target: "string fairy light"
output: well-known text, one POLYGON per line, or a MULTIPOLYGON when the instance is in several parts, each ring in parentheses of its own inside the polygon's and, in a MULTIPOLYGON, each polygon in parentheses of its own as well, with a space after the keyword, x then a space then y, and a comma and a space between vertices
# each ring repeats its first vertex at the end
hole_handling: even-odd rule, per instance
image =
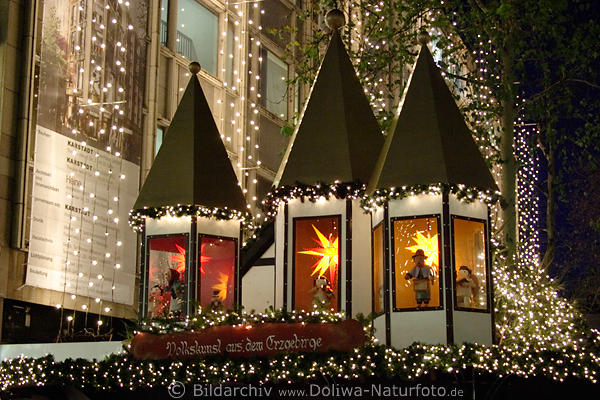
MULTIPOLYGON (((509 268, 500 255, 495 259, 493 271, 494 286, 497 292, 496 323, 500 344, 489 347, 472 344, 441 346, 415 344, 405 349, 384 348, 373 337, 365 347, 344 355, 281 355, 264 359, 248 360, 226 359, 161 362, 132 360, 128 354, 115 355, 103 361, 84 361, 56 362, 50 356, 38 359, 17 358, 0 363, 0 389, 54 382, 71 382, 76 386, 108 390, 112 389, 168 386, 176 378, 183 382, 244 382, 250 376, 258 382, 291 382, 301 377, 305 379, 333 376, 345 379, 360 379, 380 376, 413 379, 436 371, 450 373, 473 371, 500 375, 545 376, 560 381, 577 376, 597 383, 600 359, 590 348, 599 346, 598 332, 581 330, 576 324, 577 311, 556 293, 556 287, 533 261, 539 257, 539 242, 536 238, 523 252, 524 256, 516 267, 509 268)), ((354 186, 339 182, 332 185, 295 186, 274 189, 262 203, 266 218, 272 218, 281 203, 294 198, 316 201, 321 198, 345 198, 360 199, 366 212, 375 209, 386 200, 424 193, 440 193, 444 185, 434 185, 397 188, 365 196, 363 185, 354 186)), ((138 330, 157 333, 197 329, 218 324, 260 323, 268 321, 293 322, 310 319, 300 312, 270 311, 265 313, 221 312, 209 316, 200 314, 184 321, 151 321, 143 323, 138 330)), ((183 205, 174 207, 148 208, 130 211, 129 223, 138 230, 145 218, 198 215, 224 219, 252 220, 249 213, 183 205)), ((356 16, 352 40, 356 49, 379 51, 386 48, 386 43, 364 36, 370 17, 386 10, 386 2, 380 1, 370 13, 356 16)), ((481 39, 473 55, 477 71, 499 81, 500 77, 490 66, 498 59, 490 42, 481 39)), ((386 81, 380 77, 367 77, 366 91, 377 113, 386 113, 390 108, 390 101, 384 97, 396 93, 382 89, 386 81)), ((493 152, 486 152, 484 148, 497 146, 497 128, 489 111, 477 110, 468 115, 491 132, 485 137, 474 137, 489 160, 493 152)), ((500 194, 457 185, 447 189, 465 201, 481 200, 488 204, 496 204, 500 194)), ((536 198, 524 191, 520 193, 520 224, 528 227, 537 226, 538 214, 526 204, 536 204, 536 198)), ((531 164, 520 172, 519 189, 538 176, 534 158, 531 164)), ((483 87, 475 95, 475 101, 491 106, 497 105, 488 88, 483 87)), ((337 317, 316 310, 311 316, 334 323, 337 317)), ((524 130, 517 134, 516 146, 523 146, 529 133, 524 130)), ((250 161, 244 158, 237 167, 246 168, 250 161)), ((440 19, 442 15, 430 13, 430 19, 440 19)), ((495 217, 496 226, 502 226, 501 217, 495 217)), ((254 40, 259 55, 261 42, 254 40)), ((258 129, 258 119, 250 124, 258 129)), ((238 17, 250 18, 241 13, 238 17)), ((251 6, 258 8, 258 1, 251 6)))
MULTIPOLYGON (((112 312, 112 308, 103 301, 121 301, 122 294, 115 294, 118 271, 123 263, 123 238, 119 236, 118 223, 120 212, 121 186, 127 184, 124 163, 126 145, 124 136, 130 132, 129 124, 136 125, 136 94, 129 89, 128 79, 135 71, 136 40, 129 40, 131 35, 136 36, 128 1, 113 2, 97 0, 72 9, 73 16, 69 18, 69 30, 81 34, 68 36, 67 58, 75 62, 77 74, 68 84, 73 94, 68 106, 74 109, 70 132, 76 137, 89 131, 95 139, 108 142, 108 146, 102 149, 108 157, 95 150, 86 140, 76 143, 72 156, 79 155, 83 160, 76 160, 82 168, 71 172, 67 179, 71 181, 72 191, 67 197, 69 224, 65 249, 65 279, 60 307, 65 305, 66 293, 73 293, 70 297, 72 308, 88 312, 97 307, 100 316, 98 328, 102 326, 102 313, 112 312), (91 47, 85 48, 85 33, 91 41, 91 47), (75 281, 73 285, 68 281, 68 275, 73 275, 75 281), (113 264, 115 268, 107 272, 107 267, 113 264), (74 211, 81 208, 81 215, 74 211), (101 215, 105 207, 107 215, 101 215), (79 202, 81 207, 73 206, 79 202), (88 13, 93 7, 94 13, 88 13)), ((76 312, 66 318, 69 326, 73 327, 76 312)))
MULTIPOLYGON (((199 382, 233 384, 251 381, 261 384, 302 382, 322 377, 337 378, 341 382, 369 381, 375 379, 412 380, 435 373, 439 375, 448 374, 454 382, 458 379, 473 380, 473 374, 491 374, 498 377, 512 375, 525 378, 530 376, 545 377, 559 382, 580 378, 596 384, 598 380, 598 357, 590 358, 584 347, 577 347, 573 353, 544 349, 534 354, 521 352, 514 348, 503 346, 488 347, 476 344, 458 344, 450 346, 414 344, 404 349, 385 348, 373 335, 370 320, 363 322, 366 339, 364 346, 347 353, 338 352, 283 354, 248 359, 223 356, 191 360, 135 360, 126 350, 100 361, 76 360, 56 361, 50 356, 34 359, 22 357, 0 362, 0 391, 26 386, 40 386, 50 382, 55 385, 67 384, 84 389, 100 389, 106 392, 125 389, 132 390, 167 387, 175 381, 191 384, 199 382)), ((270 323, 313 323, 317 322, 336 323, 346 318, 344 314, 321 310, 316 307, 311 311, 297 311, 271 310, 260 313, 248 313, 241 311, 212 311, 202 310, 184 320, 151 320, 140 323, 134 333, 144 332, 158 334, 197 331, 219 325, 242 326, 270 323)), ((577 344, 583 346, 584 338, 579 338, 577 344)))

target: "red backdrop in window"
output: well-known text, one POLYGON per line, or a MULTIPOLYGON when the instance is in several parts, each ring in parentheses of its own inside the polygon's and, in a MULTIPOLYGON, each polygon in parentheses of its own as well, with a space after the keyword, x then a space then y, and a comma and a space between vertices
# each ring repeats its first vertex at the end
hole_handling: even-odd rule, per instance
POLYGON ((219 238, 208 236, 201 236, 199 243, 200 247, 199 253, 200 267, 198 274, 200 306, 205 307, 209 307, 214 301, 218 301, 227 309, 232 309, 234 305, 235 271, 236 255, 236 240, 228 238, 219 238))
MULTIPOLYGON (((159 317, 165 317, 170 311, 170 304, 171 300, 170 287, 168 280, 167 273, 170 269, 176 270, 179 274, 179 281, 183 283, 185 278, 187 244, 188 240, 187 235, 174 235, 176 236, 158 237, 149 237, 147 242, 148 252, 148 269, 149 273, 148 280, 148 318, 159 317)), ((180 285, 181 289, 184 284, 180 285)))
POLYGON ((300 218, 294 219, 294 238, 295 242, 294 267, 294 308, 299 309, 312 310, 316 293, 315 282, 316 278, 321 275, 329 280, 331 292, 328 297, 329 308, 339 311, 339 298, 338 294, 339 280, 339 265, 341 260, 340 245, 340 216, 328 217, 300 218))

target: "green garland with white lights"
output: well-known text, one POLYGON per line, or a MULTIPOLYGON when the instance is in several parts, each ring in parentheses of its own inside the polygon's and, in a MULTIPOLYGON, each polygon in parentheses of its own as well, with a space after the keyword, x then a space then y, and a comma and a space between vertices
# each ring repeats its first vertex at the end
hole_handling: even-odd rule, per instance
MULTIPOLYGON (((175 381, 192 384, 199 383, 233 384, 238 383, 301 383, 325 377, 334 377, 342 380, 412 380, 434 372, 458 375, 472 371, 478 375, 508 376, 513 375, 524 377, 543 376, 559 381, 575 378, 596 382, 600 373, 600 361, 586 346, 599 347, 597 332, 594 338, 578 338, 578 344, 568 344, 562 348, 529 346, 520 347, 516 344, 487 346, 473 344, 442 346, 415 344, 400 350, 384 347, 369 333, 366 345, 349 353, 334 352, 322 353, 279 354, 275 356, 238 359, 216 356, 187 361, 158 360, 154 361, 133 359, 126 351, 108 357, 101 361, 75 360, 55 361, 51 355, 37 359, 19 358, 3 361, 0 365, 0 392, 31 386, 59 386, 73 385, 80 388, 106 391, 126 389, 132 390, 148 388, 167 387, 175 381)), ((343 314, 316 310, 312 312, 290 312, 269 310, 264 313, 223 312, 201 313, 186 321, 168 320, 157 320, 140 324, 137 330, 159 333, 201 328, 213 325, 270 322, 297 322, 301 320, 313 322, 338 322, 344 318, 343 314)), ((365 325, 368 334, 371 326, 365 325)))
POLYGON ((282 309, 275 310, 271 309, 262 313, 251 313, 232 311, 214 310, 201 308, 197 314, 184 320, 170 318, 143 320, 137 328, 137 331, 158 334, 162 334, 185 331, 206 329, 213 326, 228 325, 234 326, 250 324, 254 325, 264 323, 295 323, 299 322, 312 323, 337 323, 342 321, 346 318, 344 313, 334 313, 324 310, 316 309, 311 312, 295 310, 289 312, 282 309))
POLYGON ((362 207, 368 212, 373 211, 376 207, 381 206, 387 201, 422 194, 440 194, 444 191, 456 195, 459 200, 469 203, 478 200, 492 206, 502 199, 499 192, 460 184, 448 184, 442 183, 427 185, 409 185, 398 188, 378 189, 371 195, 366 195, 366 185, 359 183, 337 183, 331 184, 320 183, 313 185, 309 185, 298 183, 293 186, 282 186, 273 189, 262 202, 262 208, 267 217, 273 218, 277 212, 279 205, 294 199, 307 200, 314 203, 320 199, 360 199, 362 207))
POLYGON ((140 231, 144 224, 146 218, 159 219, 163 217, 178 217, 195 216, 213 218, 220 220, 230 220, 235 219, 239 220, 248 227, 252 227, 254 219, 251 213, 225 208, 211 207, 207 207, 195 205, 176 205, 178 206, 145 207, 141 209, 131 210, 129 213, 129 224, 132 229, 136 231, 140 231))
POLYGON ((502 199, 500 192, 463 185, 447 184, 440 183, 431 185, 407 185, 399 188, 379 189, 375 190, 372 195, 364 197, 361 205, 365 210, 372 211, 377 207, 381 206, 388 201, 422 194, 441 195, 444 191, 456 196, 458 200, 468 203, 479 200, 491 207, 502 199))
POLYGON ((309 185, 297 182, 295 185, 285 185, 274 188, 268 193, 260 205, 266 216, 272 218, 276 215, 279 205, 294 199, 307 200, 314 203, 320 199, 327 199, 331 198, 340 199, 358 199, 363 198, 366 189, 366 185, 356 182, 351 182, 341 183, 337 181, 332 184, 328 184, 320 182, 313 185, 309 185))

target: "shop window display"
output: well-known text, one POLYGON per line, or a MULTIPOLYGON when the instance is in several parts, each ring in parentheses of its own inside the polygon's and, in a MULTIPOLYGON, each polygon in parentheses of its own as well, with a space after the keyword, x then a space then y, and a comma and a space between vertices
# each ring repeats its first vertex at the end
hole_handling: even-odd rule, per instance
POLYGON ((435 309, 441 307, 439 262, 440 258, 440 247, 439 216, 424 216, 422 217, 398 218, 393 220, 393 239, 394 251, 393 256, 394 310, 398 311, 414 309, 418 310, 435 309))
POLYGON ((294 308, 299 309, 310 310, 314 307, 339 310, 339 268, 340 250, 339 246, 340 228, 340 216, 300 218, 294 219, 294 271, 293 275, 294 283, 294 308))
POLYGON ((186 255, 188 239, 188 235, 174 235, 170 236, 149 237, 147 241, 148 252, 147 256, 148 268, 148 318, 155 318, 171 316, 176 317, 181 317, 183 312, 183 306, 185 295, 185 273, 187 265, 187 259, 186 255))
POLYGON ((455 293, 455 303, 458 308, 477 310, 488 310, 488 300, 487 285, 488 281, 487 272, 487 262, 485 240, 485 226, 483 221, 463 218, 453 216, 452 221, 454 244, 455 293))
POLYGON ((237 244, 235 239, 201 235, 199 239, 199 257, 200 265, 198 273, 198 289, 199 305, 202 307, 209 307, 213 309, 234 309, 235 297, 234 291, 235 285, 235 269, 237 253, 237 244))

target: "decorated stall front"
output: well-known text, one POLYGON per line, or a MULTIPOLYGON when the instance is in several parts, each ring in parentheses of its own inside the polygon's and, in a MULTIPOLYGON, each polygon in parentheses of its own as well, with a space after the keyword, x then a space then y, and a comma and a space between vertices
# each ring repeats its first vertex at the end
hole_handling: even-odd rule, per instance
POLYGON ((172 317, 185 318, 199 309, 232 310, 240 305, 239 250, 243 225, 251 220, 243 194, 196 75, 201 68, 197 63, 191 63, 190 70, 193 74, 161 147, 130 215, 130 223, 142 233, 142 282, 140 294, 140 317, 144 319, 172 317))
MULTIPOLYGON (((400 108, 387 137, 383 137, 339 34, 345 15, 336 9, 326 15, 332 37, 305 107, 284 156, 273 187, 263 202, 265 214, 273 220, 272 228, 261 230, 255 248, 244 252, 255 261, 268 252, 274 266, 256 274, 248 274, 252 261, 245 260, 243 287, 239 264, 239 248, 247 205, 197 79, 191 79, 167 136, 131 214, 131 222, 143 231, 141 317, 150 319, 163 317, 195 319, 197 310, 221 311, 266 304, 284 312, 340 312, 348 318, 374 313, 376 334, 382 343, 399 348, 418 342, 441 344, 468 342, 493 344, 492 286, 489 250, 489 207, 497 198, 497 187, 426 45, 422 45, 400 108)), ((189 345, 194 340, 221 349, 225 337, 239 337, 238 329, 221 329, 220 334, 202 331, 220 342, 182 337, 181 341, 189 345)), ((198 65, 191 65, 191 72, 198 73, 198 65)))
POLYGON ((274 305, 289 310, 310 310, 317 308, 344 312, 350 317, 360 313, 367 315, 371 311, 370 296, 365 296, 370 287, 370 216, 361 208, 360 200, 372 171, 383 142, 383 137, 340 37, 339 29, 344 23, 344 16, 338 9, 328 13, 327 20, 332 36, 307 102, 290 142, 275 180, 275 186, 265 202, 266 212, 275 218, 275 285, 277 292, 274 305))
POLYGON ((405 347, 417 341, 431 344, 473 342, 491 345, 493 340, 492 285, 489 254, 489 207, 497 198, 497 187, 425 43, 419 54, 402 101, 369 185, 369 204, 373 220, 373 308, 378 339, 395 347, 405 347))

